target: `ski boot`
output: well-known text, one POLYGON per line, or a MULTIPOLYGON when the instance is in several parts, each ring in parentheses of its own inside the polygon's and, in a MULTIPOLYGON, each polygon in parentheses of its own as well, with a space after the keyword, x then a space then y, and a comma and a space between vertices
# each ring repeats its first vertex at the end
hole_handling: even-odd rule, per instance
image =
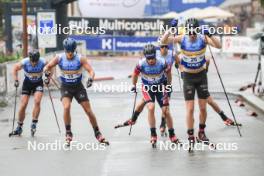
POLYGON ((100 142, 99 143, 107 145, 111 145, 110 144, 102 135, 100 131, 97 131, 95 134, 96 139, 100 142))
POLYGON ((198 143, 201 143, 207 145, 211 148, 216 149, 216 145, 210 142, 208 138, 206 136, 204 131, 199 131, 198 133, 198 137, 196 139, 198 143))
POLYGON ((227 126, 242 126, 242 124, 238 123, 237 124, 232 120, 230 118, 226 118, 228 119, 224 120, 224 124, 227 126))
POLYGON ((189 144, 189 150, 188 148, 189 153, 193 152, 194 147, 195 143, 195 137, 192 135, 191 134, 188 138, 189 144))
POLYGON ((33 138, 36 132, 36 123, 32 123, 31 126, 31 135, 33 138))
POLYGON ((152 148, 156 148, 157 140, 157 135, 152 135, 150 141, 152 145, 152 148))
POLYGON ((18 125, 17 127, 13 132, 9 133, 9 137, 14 136, 21 136, 21 135, 23 131, 22 126, 18 125))
POLYGON ((66 132, 66 143, 68 147, 70 146, 73 136, 72 132, 70 131, 68 132, 66 132))
POLYGON ((177 139, 176 135, 171 136, 169 137, 172 144, 173 142, 174 144, 182 146, 182 144, 178 138, 177 139))

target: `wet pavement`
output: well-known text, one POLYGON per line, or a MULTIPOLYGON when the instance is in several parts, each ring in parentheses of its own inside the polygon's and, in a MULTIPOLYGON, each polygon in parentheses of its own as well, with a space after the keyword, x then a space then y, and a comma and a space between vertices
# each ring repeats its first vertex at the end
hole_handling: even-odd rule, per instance
MULTIPOLYGON (((166 138, 160 138, 156 149, 152 149, 149 139, 150 135, 147 119, 147 111, 144 110, 135 126, 133 126, 131 136, 128 135, 129 128, 114 129, 115 125, 128 119, 131 115, 134 95, 130 93, 96 93, 93 89, 89 89, 89 96, 101 130, 105 137, 110 141, 111 145, 105 148, 97 145, 91 126, 81 107, 74 100, 72 106, 72 129, 75 140, 82 144, 87 144, 90 150, 80 150, 76 147, 69 151, 61 149, 54 150, 50 147, 46 150, 40 150, 48 143, 57 143, 64 144, 64 130, 62 116, 62 108, 58 91, 53 91, 52 94, 63 133, 59 134, 52 110, 50 101, 46 92, 42 102, 42 109, 38 126, 38 130, 34 138, 30 137, 30 121, 33 100, 30 101, 27 111, 23 135, 19 137, 8 138, 12 123, 12 105, 0 111, 0 119, 10 119, 0 122, 0 173, 4 176, 59 175, 69 176, 76 175, 120 176, 127 175, 151 176, 166 175, 225 175, 249 175, 257 176, 262 175, 264 167, 263 139, 264 128, 263 113, 256 118, 246 115, 246 109, 234 105, 235 96, 230 96, 231 103, 238 121, 243 124, 241 131, 243 137, 239 137, 236 127, 226 127, 218 115, 210 107, 208 108, 207 135, 214 143, 226 145, 229 150, 223 150, 219 149, 212 151, 207 148, 190 154, 182 148, 178 150, 174 148, 164 149, 162 144, 170 144, 166 138), (37 151, 27 148, 30 142, 39 146, 37 151), (234 148, 230 149, 231 144, 234 148)), ((254 75, 255 61, 249 60, 245 62, 233 60, 229 61, 219 61, 219 65, 222 69, 223 78, 229 91, 236 90, 241 84, 251 80, 254 75), (246 65, 247 69, 242 68, 246 65)), ((133 68, 136 60, 130 59, 126 61, 91 61, 98 76, 114 76, 116 80, 97 82, 106 85, 115 85, 121 82, 131 82, 127 77, 133 68)), ((185 143, 187 138, 185 122, 185 108, 182 93, 177 91, 177 80, 174 72, 174 82, 176 91, 172 94, 171 107, 176 135, 185 143)), ((209 83, 212 95, 227 115, 231 115, 229 108, 223 93, 221 93, 221 86, 213 67, 211 65, 209 83)), ((156 111, 157 127, 160 123, 160 111, 157 105, 156 111)), ((198 125, 198 108, 196 107, 195 115, 196 123, 196 134, 198 125)))

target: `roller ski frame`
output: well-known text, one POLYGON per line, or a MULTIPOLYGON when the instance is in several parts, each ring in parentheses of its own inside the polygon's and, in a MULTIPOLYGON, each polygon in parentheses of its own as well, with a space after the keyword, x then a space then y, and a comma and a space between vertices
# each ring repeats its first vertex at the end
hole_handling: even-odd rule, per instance
POLYGON ((188 138, 189 144, 188 152, 191 153, 194 151, 195 139, 195 137, 193 136, 188 138))
POLYGON ((171 144, 172 143, 178 145, 179 145, 181 148, 183 144, 182 143, 176 136, 172 136, 174 137, 170 137, 171 144))
POLYGON ((210 141, 206 136, 204 132, 205 131, 199 131, 198 133, 198 137, 196 137, 196 139, 197 143, 201 143, 205 145, 208 145, 209 146, 209 150, 210 149, 216 150, 216 145, 214 143, 210 142, 210 141))
POLYGON ((127 121, 122 124, 119 124, 114 127, 115 129, 125 127, 132 125, 133 125, 137 122, 133 122, 131 119, 127 121))
POLYGON ((153 150, 155 148, 157 148, 157 136, 151 136, 151 138, 150 142, 152 146, 153 150))
POLYGON ((33 138, 36 132, 36 124, 31 124, 31 135, 33 138), (34 126, 33 127, 33 125, 34 125, 34 126))
POLYGON ((125 127, 130 125, 119 124, 114 127, 115 129, 125 127))
POLYGON ((98 141, 100 144, 104 144, 108 146, 110 145, 109 141, 106 140, 98 130, 98 134, 95 136, 98 141))
POLYGON ((110 145, 109 141, 107 141, 104 137, 103 140, 99 141, 100 144, 104 144, 108 146, 110 145))
POLYGON ((65 138, 66 144, 67 145, 65 146, 70 147, 73 136, 72 133, 67 133, 66 136, 66 140, 65 138))
POLYGON ((166 132, 166 127, 162 127, 164 126, 160 127, 160 133, 161 137, 167 137, 168 135, 167 130, 166 132))
POLYGON ((15 130, 10 133, 9 132, 9 137, 16 136, 21 136, 21 135, 23 131, 22 127, 17 127, 16 130, 15 130), (20 130, 18 133, 18 128, 20 128, 20 130))
POLYGON ((162 118, 162 120, 160 126, 160 133, 161 137, 167 137, 168 135, 166 128, 166 123, 165 119, 162 118))
POLYGON ((204 141, 200 139, 197 137, 196 138, 197 143, 201 143, 209 146, 210 149, 216 150, 217 148, 216 149, 216 144, 209 141, 204 141))
POLYGON ((228 118, 228 119, 225 120, 224 123, 226 126, 240 126, 241 128, 242 124, 240 123, 236 123, 232 120, 228 118))

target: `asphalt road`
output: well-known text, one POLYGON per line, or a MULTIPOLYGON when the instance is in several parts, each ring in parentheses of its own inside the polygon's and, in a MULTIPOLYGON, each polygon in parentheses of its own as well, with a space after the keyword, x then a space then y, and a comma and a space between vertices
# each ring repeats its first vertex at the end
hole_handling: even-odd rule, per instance
MULTIPOLYGON (((235 97, 230 97, 237 120, 243 124, 241 131, 243 137, 239 137, 236 127, 226 127, 216 113, 208 106, 207 135, 213 143, 226 145, 229 150, 209 150, 206 146, 204 150, 197 150, 190 154, 182 148, 178 150, 174 148, 164 149, 162 144, 170 144, 166 138, 160 138, 156 149, 152 149, 149 139, 149 130, 146 110, 141 114, 137 123, 132 129, 132 135, 128 137, 129 127, 115 130, 114 127, 117 123, 122 122, 130 117, 133 104, 133 93, 95 93, 93 89, 89 89, 89 96, 101 130, 104 135, 112 144, 108 147, 98 146, 93 134, 91 126, 81 107, 74 100, 72 106, 72 128, 74 139, 81 145, 87 144, 89 150, 80 150, 75 146, 70 150, 59 149, 53 150, 51 147, 44 151, 43 146, 49 143, 56 143, 64 144, 64 130, 62 118, 62 108, 58 91, 52 92, 61 128, 63 132, 59 135, 47 91, 42 102, 42 108, 37 132, 34 138, 30 137, 30 123, 32 107, 32 99, 28 106, 23 135, 19 137, 7 138, 12 126, 13 104, 0 111, 0 175, 9 176, 61 175, 66 176, 79 175, 114 176, 133 175, 144 176, 149 175, 153 176, 164 175, 225 175, 249 175, 257 176, 262 175, 264 167, 263 138, 264 128, 263 113, 256 118, 247 115, 246 110, 235 105, 235 97), (39 148, 35 151, 28 147, 30 143, 34 145, 34 141, 39 148)), ((249 81, 254 73, 254 62, 248 61, 244 63, 238 62, 239 67, 231 71, 235 74, 230 74, 231 70, 228 64, 224 61, 219 64, 222 68, 226 65, 226 72, 223 68, 223 78, 227 83, 228 90, 235 90, 240 85, 249 81), (234 78, 240 72, 244 77, 243 81, 234 78), (251 70, 242 69, 243 64, 250 65, 251 70)), ((171 107, 176 135, 185 143, 187 139, 185 120, 185 108, 182 93, 176 92, 172 96, 171 107)), ((112 81, 100 82, 103 84, 114 85, 121 81, 130 82, 126 75, 131 72, 134 61, 129 61, 126 69, 121 65, 114 69, 113 74, 117 74, 118 68, 123 68, 122 76, 112 81)), ((227 115, 231 115, 229 108, 223 93, 211 93, 227 115)), ((219 80, 212 78, 218 75, 211 69, 212 76, 208 83, 217 89, 221 90, 219 80)), ((93 61, 94 66, 99 73, 106 68, 108 73, 112 72, 104 65, 111 61, 101 63, 93 61)), ((157 127, 160 123, 160 111, 157 105, 156 111, 157 127)), ((196 127, 198 127, 198 108, 195 110, 196 127)), ((173 83, 177 84, 176 77, 173 83)), ((111 63, 110 68, 115 67, 111 63)))

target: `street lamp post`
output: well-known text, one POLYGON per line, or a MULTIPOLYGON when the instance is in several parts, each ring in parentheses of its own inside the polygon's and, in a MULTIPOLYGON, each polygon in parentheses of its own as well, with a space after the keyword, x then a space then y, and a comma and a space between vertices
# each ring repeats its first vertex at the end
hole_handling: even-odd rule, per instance
POLYGON ((27 57, 28 49, 28 41, 27 26, 27 2, 26 0, 22 0, 22 9, 23 25, 23 57, 27 57))

